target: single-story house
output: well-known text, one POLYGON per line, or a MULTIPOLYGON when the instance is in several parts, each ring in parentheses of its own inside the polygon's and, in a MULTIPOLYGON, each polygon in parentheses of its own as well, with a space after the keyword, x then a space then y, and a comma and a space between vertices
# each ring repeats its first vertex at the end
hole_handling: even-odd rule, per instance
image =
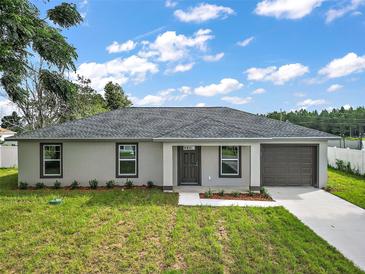
POLYGON ((263 186, 312 186, 322 188, 327 184, 327 140, 339 138, 327 133, 280 121, 269 119, 265 117, 226 107, 130 107, 116 110, 38 130, 23 133, 9 138, 18 141, 19 181, 26 182, 31 185, 41 182, 51 186, 57 180, 67 187, 75 179, 82 185, 88 186, 89 179, 97 179, 102 186, 109 180, 114 180, 118 183, 125 183, 128 178, 136 185, 142 185, 150 181, 168 191, 179 191, 195 189, 203 189, 248 190, 257 191, 263 186))

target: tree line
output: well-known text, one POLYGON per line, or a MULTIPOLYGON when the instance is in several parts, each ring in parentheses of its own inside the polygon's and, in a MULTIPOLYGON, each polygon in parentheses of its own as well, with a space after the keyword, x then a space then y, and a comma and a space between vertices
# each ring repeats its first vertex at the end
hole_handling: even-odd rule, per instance
POLYGON ((359 137, 365 133, 365 108, 361 107, 345 109, 346 108, 342 107, 338 109, 316 111, 318 110, 310 111, 303 109, 295 111, 286 112, 276 111, 266 114, 267 117, 278 120, 291 122, 295 124, 341 136, 350 137, 359 137))
MULTIPOLYGON (((69 75, 74 75, 76 70, 75 62, 78 56, 75 47, 69 43, 62 33, 63 30, 79 25, 83 20, 75 5, 71 3, 62 3, 47 10, 46 15, 41 15, 37 6, 28 0, 2 0, 0 4, 0 90, 15 104, 17 111, 8 116, 2 117, 1 126, 17 132, 42 128, 58 123, 77 119, 118 108, 131 106, 132 102, 127 97, 120 85, 111 82, 107 83, 104 89, 104 96, 96 92, 90 85, 90 80, 79 76, 75 79, 70 79, 69 75)), ((49 1, 39 2, 45 5, 49 1)))

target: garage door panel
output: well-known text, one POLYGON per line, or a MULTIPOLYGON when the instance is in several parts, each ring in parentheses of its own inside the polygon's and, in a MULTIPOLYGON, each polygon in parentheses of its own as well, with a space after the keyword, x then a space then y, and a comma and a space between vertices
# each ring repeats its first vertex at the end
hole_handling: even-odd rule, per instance
POLYGON ((262 172, 262 185, 266 186, 294 186, 313 185, 315 184, 316 164, 316 146, 300 145, 295 146, 277 145, 262 145, 262 162, 261 166, 262 172))

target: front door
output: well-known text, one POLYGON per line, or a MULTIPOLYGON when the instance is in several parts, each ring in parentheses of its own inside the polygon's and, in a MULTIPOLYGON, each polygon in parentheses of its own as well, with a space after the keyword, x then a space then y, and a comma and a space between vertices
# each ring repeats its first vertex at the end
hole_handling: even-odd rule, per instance
POLYGON ((178 148, 178 185, 200 185, 200 166, 201 168, 200 160, 200 156, 201 146, 183 146, 178 148))

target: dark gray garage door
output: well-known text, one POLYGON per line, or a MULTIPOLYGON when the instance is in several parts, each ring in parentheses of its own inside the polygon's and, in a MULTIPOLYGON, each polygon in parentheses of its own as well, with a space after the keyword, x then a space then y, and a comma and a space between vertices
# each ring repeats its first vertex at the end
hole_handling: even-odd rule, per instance
POLYGON ((262 186, 316 186, 317 170, 317 146, 299 145, 262 145, 261 172, 262 186))

